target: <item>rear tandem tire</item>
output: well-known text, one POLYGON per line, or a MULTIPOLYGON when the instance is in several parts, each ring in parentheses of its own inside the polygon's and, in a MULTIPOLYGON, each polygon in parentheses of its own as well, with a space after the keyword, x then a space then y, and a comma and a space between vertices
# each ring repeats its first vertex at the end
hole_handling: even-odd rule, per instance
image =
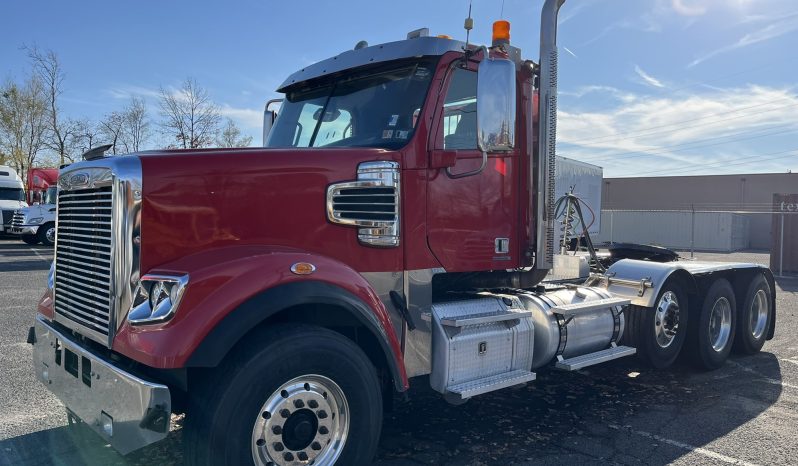
POLYGON ((739 311, 739 318, 733 348, 736 353, 750 355, 757 353, 761 350, 765 342, 771 324, 773 311, 772 306, 772 293, 769 283, 762 274, 757 274, 751 282, 746 292, 745 299, 739 311))
POLYGON ((732 287, 728 280, 721 278, 714 281, 705 294, 700 313, 690 326, 688 342, 689 350, 688 357, 697 368, 705 370, 715 370, 722 366, 728 357, 732 347, 735 333, 737 313, 735 295, 732 287))
POLYGON ((655 299, 655 307, 630 306, 626 314, 626 323, 622 343, 636 348, 638 358, 648 365, 657 369, 663 369, 669 367, 676 359, 685 341, 687 332, 687 323, 689 319, 689 298, 681 281, 675 278, 670 278, 665 283, 655 299))
POLYGON ((360 348, 347 338, 328 329, 305 325, 277 325, 264 331, 260 331, 231 352, 220 365, 192 384, 185 426, 184 443, 186 464, 194 465, 294 464, 294 460, 319 465, 340 464, 353 466, 370 464, 377 447, 382 423, 382 392, 375 368, 360 348))

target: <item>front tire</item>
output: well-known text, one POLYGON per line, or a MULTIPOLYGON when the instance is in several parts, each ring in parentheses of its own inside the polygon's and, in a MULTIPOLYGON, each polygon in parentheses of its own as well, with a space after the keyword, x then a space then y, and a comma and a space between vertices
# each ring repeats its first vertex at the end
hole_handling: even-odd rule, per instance
POLYGON ((689 345, 691 350, 689 356, 696 367, 706 370, 714 370, 722 366, 729 354, 733 344, 737 317, 735 294, 728 280, 721 278, 714 281, 705 294, 700 314, 694 325, 690 327, 689 345))
POLYGON ((302 325, 280 325, 258 333, 232 352, 218 368, 211 371, 196 391, 192 386, 184 436, 187 463, 194 465, 288 465, 297 462, 319 466, 336 464, 351 465, 365 465, 371 462, 379 440, 382 418, 382 400, 381 387, 374 367, 368 357, 349 339, 328 329, 302 325))
POLYGON ((733 349, 737 353, 750 355, 759 352, 762 348, 765 342, 772 318, 772 293, 769 283, 762 274, 757 274, 753 279, 747 290, 744 302, 740 311, 733 349))
POLYGON ((658 369, 668 368, 676 359, 686 339, 687 327, 689 312, 689 298, 681 282, 675 278, 669 278, 665 283, 657 296, 654 307, 630 306, 626 316, 627 323, 622 342, 637 349, 638 358, 648 365, 658 369))
POLYGON ((43 245, 48 246, 53 246, 55 243, 56 229, 54 223, 50 222, 43 225, 38 229, 37 234, 38 239, 43 245))

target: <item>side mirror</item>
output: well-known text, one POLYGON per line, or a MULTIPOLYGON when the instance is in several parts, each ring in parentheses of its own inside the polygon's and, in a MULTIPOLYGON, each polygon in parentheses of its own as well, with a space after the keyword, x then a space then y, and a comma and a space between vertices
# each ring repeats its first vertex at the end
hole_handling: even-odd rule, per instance
POLYGON ((478 146, 482 152, 494 152, 509 151, 514 148, 516 106, 515 65, 511 60, 500 58, 489 58, 486 53, 485 59, 479 64, 477 88, 477 124, 478 146))
POLYGON ((275 104, 282 103, 283 99, 272 99, 267 102, 264 109, 263 125, 263 129, 262 144, 265 148, 268 136, 275 121, 277 117, 277 110, 271 110, 270 107, 275 104))

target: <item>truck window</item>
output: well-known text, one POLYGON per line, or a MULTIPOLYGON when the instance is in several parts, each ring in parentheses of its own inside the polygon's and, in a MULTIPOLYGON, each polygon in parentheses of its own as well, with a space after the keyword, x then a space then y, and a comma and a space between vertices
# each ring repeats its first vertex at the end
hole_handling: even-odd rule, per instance
POLYGON ((43 200, 41 202, 44 204, 56 204, 57 202, 58 189, 57 186, 50 186, 47 190, 43 200))
POLYGON ((311 87, 288 92, 266 143, 266 147, 372 147, 395 149, 402 147, 411 139, 432 77, 436 58, 422 58, 388 63, 329 78, 311 87))
POLYGON ((25 197, 24 190, 21 188, 0 188, 0 200, 20 201, 24 201, 25 197))
POLYGON ((443 114, 444 149, 477 149, 476 104, 477 72, 455 67, 444 103, 443 114))

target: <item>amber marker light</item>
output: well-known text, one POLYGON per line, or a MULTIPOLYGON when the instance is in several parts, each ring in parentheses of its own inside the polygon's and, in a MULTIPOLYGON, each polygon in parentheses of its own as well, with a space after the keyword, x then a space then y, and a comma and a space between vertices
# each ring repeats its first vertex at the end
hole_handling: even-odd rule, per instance
POLYGON ((300 262, 292 265, 290 269, 292 273, 299 275, 307 275, 311 274, 315 272, 316 268, 313 264, 304 262, 300 262))
POLYGON ((510 43, 510 25, 509 21, 503 20, 498 20, 493 23, 493 27, 492 42, 493 46, 501 45, 505 45, 510 43))
POLYGON ((439 38, 446 39, 450 39, 451 41, 452 37, 450 36, 445 34, 441 34, 436 36, 439 38))

